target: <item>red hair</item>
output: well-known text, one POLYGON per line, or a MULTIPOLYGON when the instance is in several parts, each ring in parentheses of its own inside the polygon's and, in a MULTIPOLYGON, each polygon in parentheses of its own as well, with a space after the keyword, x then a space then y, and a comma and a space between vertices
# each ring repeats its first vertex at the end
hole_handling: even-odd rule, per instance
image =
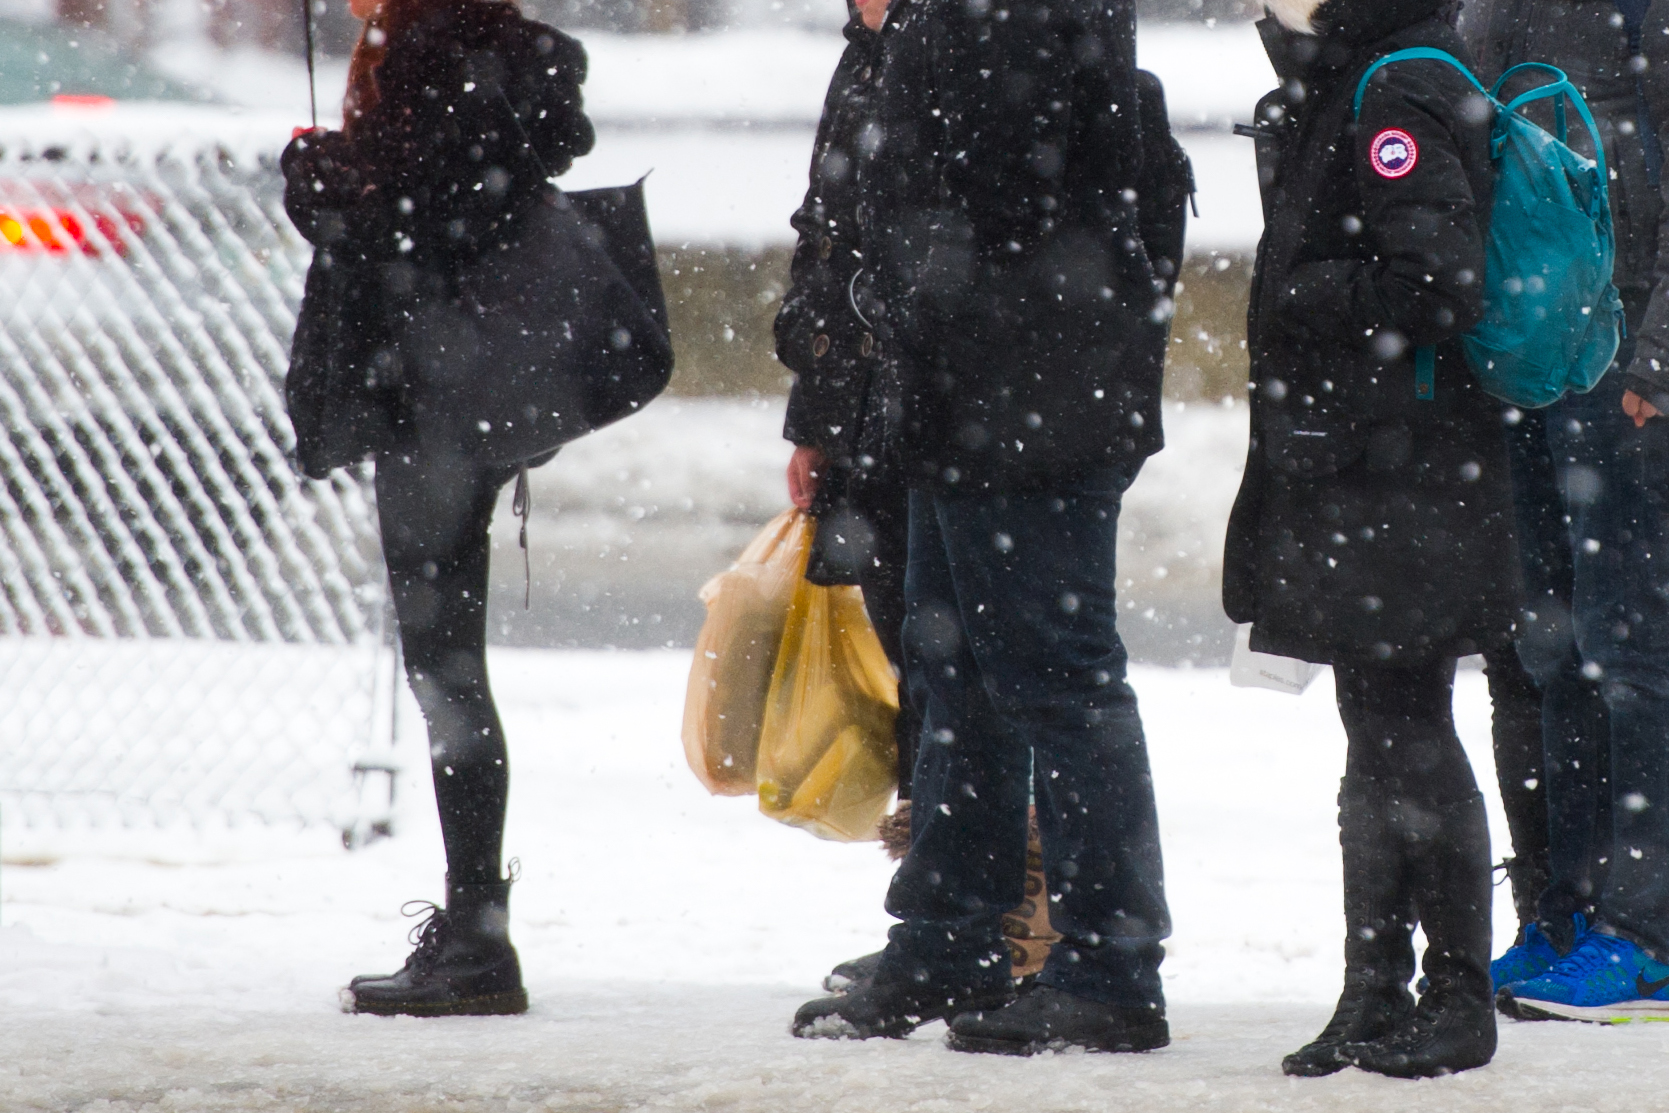
POLYGON ((460 0, 384 0, 378 13, 366 22, 351 56, 343 105, 344 129, 351 137, 358 131, 361 121, 372 114, 381 99, 375 72, 386 56, 388 43, 418 21, 426 12, 454 4, 460 0))

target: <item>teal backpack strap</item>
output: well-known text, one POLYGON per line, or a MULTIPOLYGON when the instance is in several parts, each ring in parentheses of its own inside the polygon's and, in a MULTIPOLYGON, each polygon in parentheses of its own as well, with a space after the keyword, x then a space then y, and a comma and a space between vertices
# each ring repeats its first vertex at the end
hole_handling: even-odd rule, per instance
POLYGON ((1424 346, 1415 350, 1415 395, 1418 401, 1433 401, 1435 396, 1435 382, 1436 348, 1432 346, 1424 346))
POLYGON ((1428 47, 1417 47, 1394 52, 1377 59, 1364 74, 1359 83, 1353 103, 1355 115, 1359 115, 1369 82, 1380 69, 1394 62, 1413 60, 1432 60, 1446 63, 1459 71, 1482 93, 1488 98, 1489 92, 1472 72, 1454 56, 1444 51, 1428 47))

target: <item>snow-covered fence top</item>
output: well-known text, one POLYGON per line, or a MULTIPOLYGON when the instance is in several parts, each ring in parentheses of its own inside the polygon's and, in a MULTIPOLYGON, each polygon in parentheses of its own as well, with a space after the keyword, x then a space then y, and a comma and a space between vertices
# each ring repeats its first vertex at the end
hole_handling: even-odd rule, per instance
POLYGON ((309 250, 284 219, 270 145, 159 138, 140 128, 106 139, 84 129, 55 141, 45 114, 30 126, 0 129, 0 803, 4 819, 157 820, 258 817, 268 820, 345 821, 353 760, 371 743, 383 612, 382 575, 369 490, 363 474, 317 484, 298 476, 287 458, 294 439, 282 401, 282 382, 309 250))

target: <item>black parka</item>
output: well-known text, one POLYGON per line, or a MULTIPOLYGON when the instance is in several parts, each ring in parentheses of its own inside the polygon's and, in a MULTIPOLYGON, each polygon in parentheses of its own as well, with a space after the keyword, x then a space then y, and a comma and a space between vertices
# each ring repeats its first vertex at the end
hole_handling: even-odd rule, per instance
POLYGON ((414 24, 392 35, 376 75, 380 99, 351 132, 313 132, 292 142, 282 157, 287 213, 316 249, 292 350, 286 389, 302 469, 315 478, 393 444, 412 411, 392 342, 392 314, 414 311, 424 298, 448 297, 456 264, 511 239, 515 222, 544 192, 546 176, 561 174, 593 147, 594 133, 580 100, 587 62, 581 45, 560 31, 523 17, 513 4, 495 0, 448 0, 426 10, 414 24))
POLYGON ((1502 406, 1477 387, 1457 340, 1480 317, 1484 243, 1493 177, 1488 154, 1490 116, 1464 76, 1439 61, 1401 62, 1378 71, 1355 121, 1351 100, 1370 62, 1400 48, 1432 46, 1468 61, 1466 49, 1434 0, 1329 0, 1316 12, 1317 36, 1299 36, 1266 19, 1260 28, 1283 87, 1260 101, 1257 115, 1259 168, 1266 215, 1249 310, 1252 436, 1245 474, 1231 518, 1225 558, 1224 606, 1235 622, 1254 622, 1253 648, 1314 661, 1399 663, 1469 653, 1507 638, 1517 611, 1518 593, 1502 406), (1436 347, 1435 398, 1416 396, 1416 350, 1436 347))
MULTIPOLYGON (((1669 413, 1669 259, 1659 245, 1669 239, 1668 173, 1651 180, 1641 118, 1643 96, 1647 124, 1661 143, 1669 139, 1669 3, 1652 3, 1645 11, 1637 56, 1615 0, 1469 0, 1462 12, 1461 31, 1478 58, 1481 77, 1491 86, 1507 68, 1522 62, 1546 62, 1562 68, 1581 92, 1600 129, 1610 180, 1610 198, 1617 243, 1615 281, 1631 314, 1630 326, 1636 341, 1636 357, 1625 371, 1628 386, 1669 413)), ((1593 151, 1586 129, 1572 116, 1571 145, 1587 155, 1593 151)), ((1530 114, 1546 127, 1553 127, 1552 113, 1537 105, 1530 114)))
POLYGON ((848 471, 856 463, 869 381, 881 363, 874 332, 853 307, 852 283, 864 265, 857 221, 859 202, 858 169, 862 136, 869 119, 869 97, 879 36, 855 16, 844 29, 848 44, 830 82, 814 146, 807 194, 790 221, 798 239, 791 265, 791 283, 775 322, 776 355, 796 376, 788 401, 784 436, 796 445, 819 448, 834 467, 848 471))
POLYGON ((903 395, 896 445, 914 483, 980 488, 1046 484, 1112 464, 1135 464, 1160 447, 1160 368, 1129 354, 1164 329, 1162 295, 1140 240, 1134 205, 1142 165, 1132 0, 894 0, 885 23, 874 91, 874 123, 864 142, 860 174, 865 303, 903 395))

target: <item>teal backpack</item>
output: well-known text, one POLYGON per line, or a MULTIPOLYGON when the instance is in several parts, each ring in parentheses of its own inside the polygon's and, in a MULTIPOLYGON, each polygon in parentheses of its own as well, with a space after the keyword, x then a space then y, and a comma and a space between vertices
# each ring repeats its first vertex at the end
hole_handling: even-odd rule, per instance
MULTIPOLYGON (((1487 239, 1483 319, 1462 338, 1466 355, 1483 388, 1492 395, 1522 408, 1542 408, 1571 392, 1586 393, 1596 385, 1614 360, 1624 325, 1621 301, 1612 280, 1615 248, 1603 146, 1595 123, 1581 95, 1561 70, 1538 62, 1513 67, 1488 91, 1456 57, 1431 47, 1396 51, 1374 62, 1360 81, 1353 104, 1358 117, 1371 77, 1392 62, 1421 59, 1447 62, 1465 75, 1494 108, 1491 155, 1496 167, 1495 192, 1487 239), (1565 100, 1569 99, 1593 137, 1597 162, 1575 153, 1567 144, 1565 100), (1556 80, 1528 91, 1503 106, 1498 94, 1510 77, 1530 69, 1552 74, 1556 80), (1519 113, 1531 101, 1553 98, 1558 138, 1519 113)), ((1435 348, 1416 349, 1416 396, 1429 401, 1435 394, 1435 348)))

